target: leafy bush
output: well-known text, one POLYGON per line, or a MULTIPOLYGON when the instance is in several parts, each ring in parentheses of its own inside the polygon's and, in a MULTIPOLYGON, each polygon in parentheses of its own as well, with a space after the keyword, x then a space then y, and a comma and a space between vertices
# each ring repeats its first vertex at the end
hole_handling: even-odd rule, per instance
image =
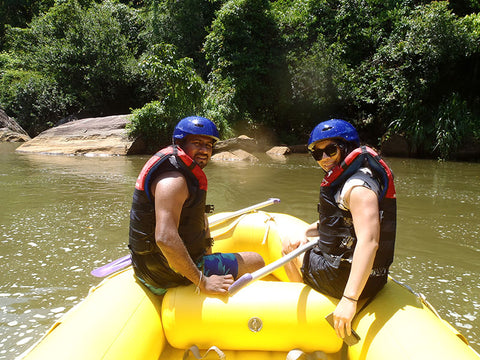
POLYGON ((435 2, 425 6, 418 7, 408 16, 404 17, 396 24, 387 42, 378 49, 372 59, 364 61, 357 69, 352 69, 346 75, 350 81, 346 87, 352 103, 356 104, 358 108, 368 112, 367 117, 373 118, 378 128, 385 130, 385 125, 389 123, 392 131, 405 134, 410 142, 413 152, 422 155, 436 152, 442 157, 448 156, 450 149, 454 149, 462 138, 460 129, 457 125, 459 120, 464 117, 469 106, 464 100, 463 89, 451 85, 459 82, 455 79, 461 72, 459 65, 469 57, 465 51, 469 46, 469 36, 465 28, 449 10, 446 2, 435 2))
POLYGON ((204 98, 205 84, 193 68, 193 60, 189 58, 177 58, 175 46, 169 44, 156 44, 140 59, 140 74, 145 84, 144 91, 154 94, 158 100, 149 103, 140 109, 134 110, 130 130, 132 136, 142 136, 153 147, 164 146, 171 137, 174 127, 179 120, 190 115, 202 115, 202 110, 204 98))
POLYGON ((225 137, 230 137, 234 135, 234 132, 231 126, 232 119, 239 120, 237 118, 240 113, 234 101, 235 95, 235 89, 233 84, 229 83, 229 79, 223 79, 221 80, 211 80, 206 86, 206 96, 203 105, 203 109, 202 113, 216 124, 219 129, 219 132, 225 137))
POLYGON ((203 100, 204 88, 204 83, 194 68, 193 60, 189 58, 178 58, 176 54, 176 50, 174 46, 170 44, 158 44, 151 47, 151 48, 139 61, 140 73, 143 78, 146 85, 146 91, 154 94, 162 103, 168 109, 178 109, 174 112, 196 113, 201 106, 203 100))
POLYGON ((146 143, 149 151, 153 152, 158 149, 166 146, 172 143, 172 136, 174 128, 179 119, 173 114, 169 114, 165 109, 164 105, 159 101, 155 101, 147 104, 141 108, 132 111, 133 117, 132 115, 131 122, 126 126, 132 136, 140 136, 146 143))
POLYGON ((64 92, 70 94, 82 108, 88 111, 100 113, 108 112, 112 109, 128 111, 129 106, 132 102, 132 87, 135 82, 133 76, 132 65, 135 61, 134 54, 139 51, 140 45, 132 39, 133 34, 129 33, 125 34, 121 31, 126 31, 132 26, 139 26, 133 10, 129 11, 124 5, 108 1, 97 4, 93 3, 92 7, 85 9, 75 0, 66 0, 49 9, 47 13, 34 19, 27 29, 13 31, 24 34, 20 37, 10 36, 11 46, 28 69, 41 73, 48 78, 52 78, 64 92), (131 15, 131 23, 126 23, 128 19, 127 14, 131 15))
POLYGON ((466 102, 459 95, 454 93, 442 103, 440 105, 434 119, 435 127, 433 151, 442 159, 447 159, 451 158, 451 154, 458 150, 459 145, 462 144, 469 134, 469 129, 473 129, 473 119, 466 102))
POLYGON ((74 99, 63 91, 54 80, 46 78, 37 73, 29 71, 24 71, 8 70, 2 77, 0 83, 0 104, 8 114, 15 114, 15 119, 31 136, 35 136, 42 131, 56 124, 59 119, 66 116, 74 105, 74 99))

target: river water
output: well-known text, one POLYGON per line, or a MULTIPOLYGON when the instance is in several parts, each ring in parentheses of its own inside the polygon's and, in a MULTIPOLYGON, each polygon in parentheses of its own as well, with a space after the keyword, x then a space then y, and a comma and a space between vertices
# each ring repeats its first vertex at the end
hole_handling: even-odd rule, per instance
MULTIPOLYGON (((0 264, 2 276, 0 292, 0 359, 14 359, 28 348, 62 315, 85 297, 90 287, 101 281, 89 274, 92 269, 127 254, 129 208, 135 180, 148 156, 112 157, 74 157, 22 154, 15 153, 15 144, 0 144, 0 264)), ((474 349, 480 352, 480 163, 460 163, 394 158, 386 159, 395 173, 398 204, 398 226, 395 261, 391 269, 392 276, 424 294, 443 317, 465 335, 474 349)), ((286 158, 272 158, 262 155, 257 163, 210 163, 205 170, 209 179, 208 203, 215 204, 216 212, 237 210, 273 197, 281 198, 281 203, 263 210, 288 213, 309 222, 315 221, 319 187, 323 173, 307 154, 294 154, 286 158)))

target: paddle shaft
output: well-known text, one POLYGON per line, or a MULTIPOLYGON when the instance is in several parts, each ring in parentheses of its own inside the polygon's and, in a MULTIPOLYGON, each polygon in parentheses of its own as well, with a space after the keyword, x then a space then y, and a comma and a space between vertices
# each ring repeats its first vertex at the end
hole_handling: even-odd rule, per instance
POLYGON ((251 282, 268 275, 280 267, 284 265, 292 260, 296 257, 303 253, 312 248, 317 244, 317 239, 304 244, 281 258, 267 265, 262 268, 251 273, 247 273, 243 275, 238 279, 229 287, 228 292, 231 296, 247 285, 251 282))
POLYGON ((228 214, 223 217, 220 218, 212 221, 209 221, 209 226, 212 227, 222 223, 228 220, 244 214, 253 211, 257 210, 270 205, 275 204, 280 202, 280 199, 276 198, 271 198, 265 201, 237 211, 228 214))
MULTIPOLYGON (((91 274, 96 277, 105 277, 113 273, 126 267, 131 264, 131 259, 130 255, 126 255, 107 264, 93 270, 91 274)), ((209 226, 212 227, 220 224, 230 219, 234 218, 252 211, 254 211, 273 204, 279 203, 281 199, 275 198, 271 198, 265 201, 228 214, 213 221, 209 222, 209 226)))

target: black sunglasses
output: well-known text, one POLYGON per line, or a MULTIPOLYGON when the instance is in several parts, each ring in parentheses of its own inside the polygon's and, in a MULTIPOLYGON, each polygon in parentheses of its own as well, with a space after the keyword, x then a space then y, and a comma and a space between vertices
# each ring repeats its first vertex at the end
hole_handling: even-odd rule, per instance
POLYGON ((315 150, 311 152, 311 154, 316 161, 320 161, 323 157, 323 153, 325 153, 328 157, 332 157, 336 155, 340 147, 336 144, 329 144, 323 149, 315 149, 315 150))

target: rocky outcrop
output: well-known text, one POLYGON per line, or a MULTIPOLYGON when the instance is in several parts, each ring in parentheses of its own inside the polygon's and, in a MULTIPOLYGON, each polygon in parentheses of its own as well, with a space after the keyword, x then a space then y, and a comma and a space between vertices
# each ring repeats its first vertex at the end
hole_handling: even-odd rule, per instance
POLYGON ((67 155, 125 155, 136 154, 144 152, 144 145, 138 140, 129 138, 127 133, 126 126, 130 115, 116 115, 112 116, 93 118, 89 118, 73 121, 50 129, 43 132, 36 137, 17 148, 17 152, 67 155))
POLYGON ((25 142, 31 139, 30 138, 23 128, 11 118, 6 114, 4 110, 0 108, 0 142, 25 142))
POLYGON ((9 128, 3 127, 4 128, 0 128, 0 142, 26 142, 30 140, 31 138, 27 135, 13 131, 9 128))
MULTIPOLYGON (((215 152, 211 159, 214 161, 244 161, 255 162, 259 160, 253 153, 261 153, 265 152, 265 144, 260 144, 257 140, 241 134, 240 136, 233 138, 217 142, 215 146, 215 152)), ((285 159, 286 154, 287 155, 294 152, 306 152, 306 145, 292 146, 294 147, 284 146, 273 146, 265 153, 276 160, 285 159)))
POLYGON ((255 162, 259 160, 257 157, 251 154, 253 152, 258 152, 260 148, 256 140, 245 135, 241 135, 237 137, 225 140, 219 141, 215 144, 214 154, 212 156, 211 160, 214 161, 224 162, 225 161, 244 161, 255 162))
POLYGON ((292 152, 288 146, 275 146, 266 152, 269 155, 277 156, 282 155, 287 155, 291 153, 292 152))
POLYGON ((261 148, 256 140, 245 135, 241 135, 237 137, 225 140, 219 141, 215 144, 215 151, 219 153, 222 152, 241 149, 247 152, 257 152, 261 150, 261 148))
POLYGON ((255 156, 248 152, 241 149, 236 149, 238 150, 226 151, 222 151, 213 155, 211 158, 212 161, 241 161, 256 162, 260 160, 255 156))
MULTIPOLYGON (((27 141, 15 150, 27 153, 37 153, 67 155, 121 155, 146 154, 146 147, 140 139, 132 139, 128 137, 126 128, 130 115, 121 115, 75 120, 60 125, 43 132, 33 139, 30 139, 23 129, 11 119, 0 109, 0 136, 0 140, 7 141, 27 141)), ((266 153, 271 159, 285 161, 287 156, 292 153, 307 153, 307 148, 306 144, 291 146, 272 146, 268 148, 265 142, 260 142, 253 138, 243 135, 237 137, 217 142, 212 159, 214 161, 231 161, 254 162, 260 160, 253 154, 266 153)), ((388 156, 400 156, 405 157, 409 156, 409 149, 406 140, 397 134, 384 139, 382 146, 382 154, 388 156)))

